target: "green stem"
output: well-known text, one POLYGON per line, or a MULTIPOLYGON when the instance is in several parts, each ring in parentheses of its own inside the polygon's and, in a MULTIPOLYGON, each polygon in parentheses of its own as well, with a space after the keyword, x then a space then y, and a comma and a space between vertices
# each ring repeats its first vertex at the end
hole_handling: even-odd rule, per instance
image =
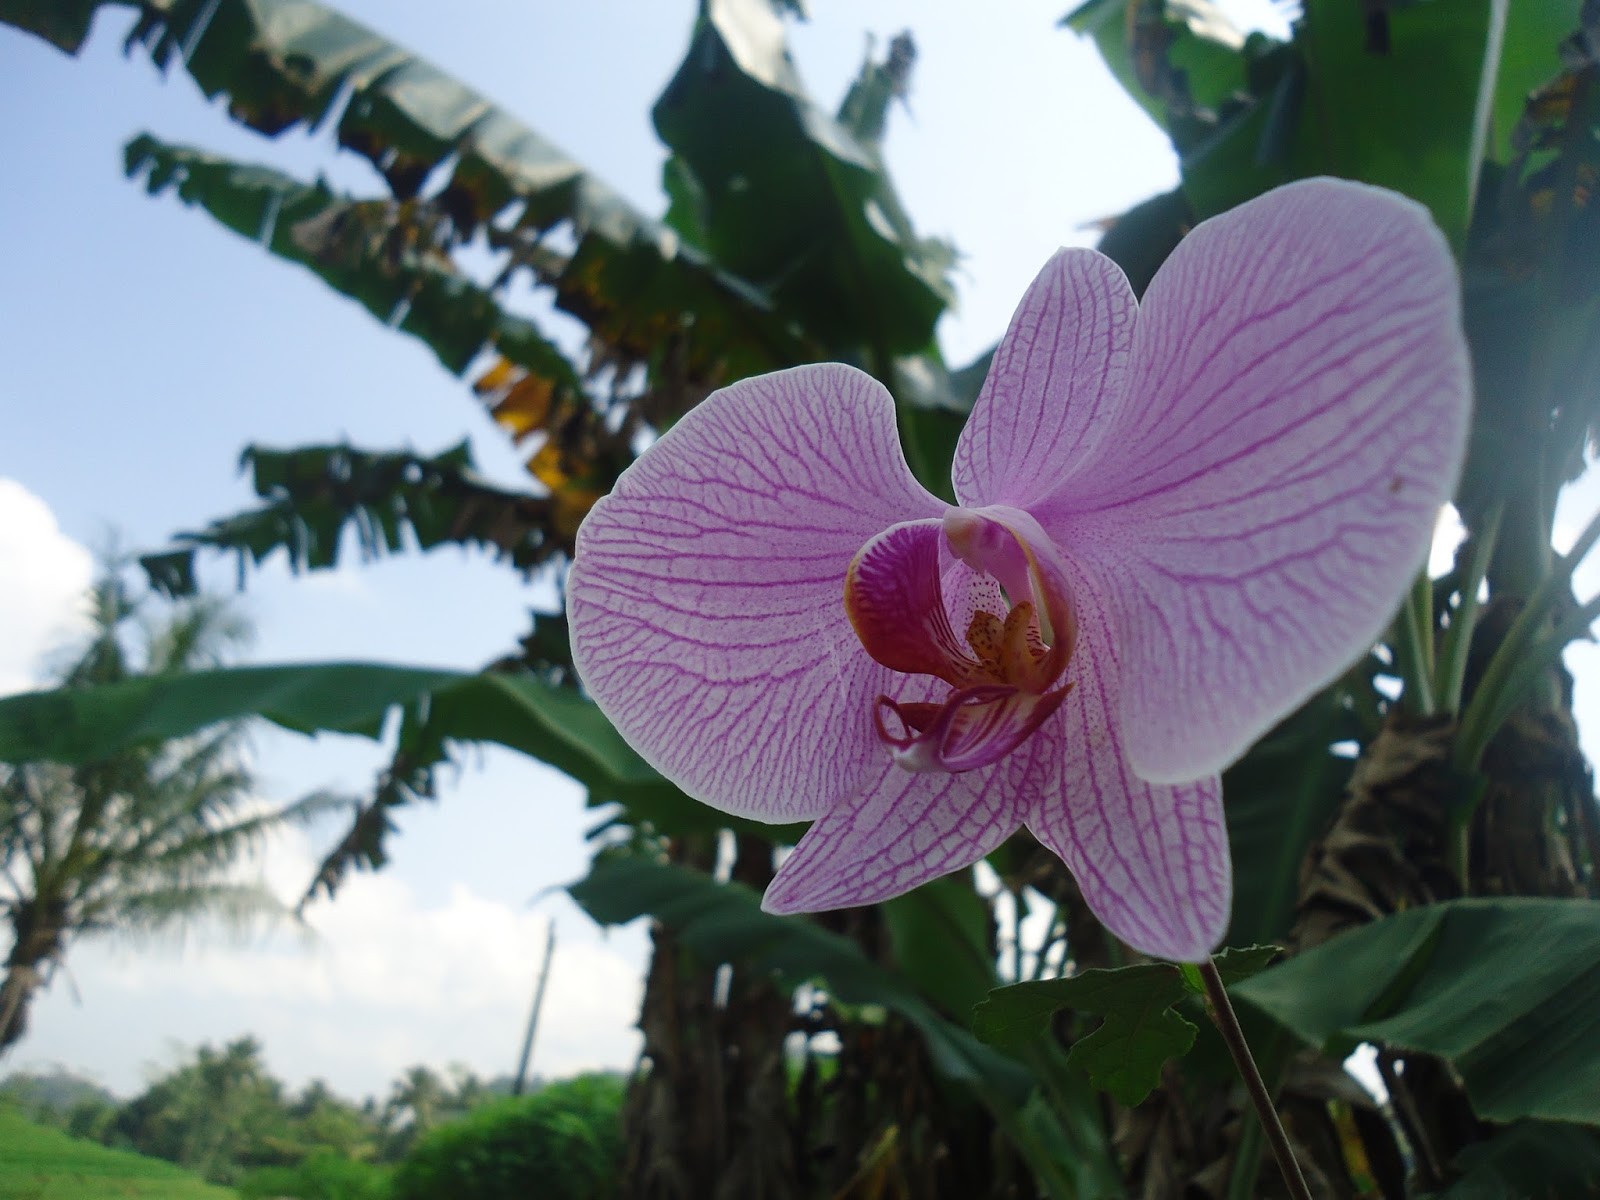
MULTIPOLYGON (((1475 769, 1489 741, 1514 705, 1516 695, 1549 664, 1529 654, 1559 596, 1570 587, 1573 571, 1600 537, 1600 513, 1596 514, 1579 536, 1572 549, 1546 577, 1530 597, 1490 661, 1472 699, 1462 713, 1453 759, 1458 769, 1468 771, 1475 769)), ((1549 640, 1544 640, 1539 647, 1548 654, 1549 640)))
POLYGON ((1454 713, 1460 710, 1466 669, 1480 604, 1479 596, 1497 540, 1504 508, 1501 502, 1490 509, 1473 535, 1468 557, 1458 583, 1458 601, 1443 640, 1437 674, 1438 686, 1437 702, 1443 711, 1454 713))
POLYGON ((1205 988, 1208 1012, 1222 1037, 1244 1082, 1283 1176, 1287 1190, 1295 1200, 1311 1200, 1311 1194, 1280 1120, 1271 1096, 1254 1061, 1214 960, 1209 958, 1198 969, 1205 988))
POLYGON ((1023 1156, 1037 1183, 1041 1185, 1048 1200, 1080 1200, 1078 1191, 1055 1156, 1030 1128, 1015 1105, 989 1089, 979 1089, 997 1124, 1023 1156))
POLYGON ((1399 664, 1404 680, 1404 703, 1418 716, 1429 716, 1436 711, 1432 675, 1432 622, 1431 581, 1424 569, 1402 604, 1397 621, 1396 639, 1399 664))
POLYGON ((1447 848, 1451 869, 1458 882, 1463 899, 1472 894, 1471 879, 1470 844, 1472 818, 1488 788, 1488 780, 1479 774, 1466 784, 1465 798, 1451 809, 1448 819, 1448 839, 1447 848))

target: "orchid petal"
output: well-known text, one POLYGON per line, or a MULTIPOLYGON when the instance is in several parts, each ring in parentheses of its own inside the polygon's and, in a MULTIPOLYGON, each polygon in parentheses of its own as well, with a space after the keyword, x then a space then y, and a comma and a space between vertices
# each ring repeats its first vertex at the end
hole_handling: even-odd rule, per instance
POLYGON ((1458 279, 1447 245, 1422 207, 1389 192, 1335 180, 1310 180, 1279 189, 1196 228, 1169 258, 1147 291, 1134 339, 1128 396, 1096 448, 1034 513, 1062 547, 1091 552, 1104 564, 1126 670, 1119 722, 1134 770, 1154 782, 1182 782, 1220 771, 1273 723, 1333 678, 1380 637, 1427 551, 1438 510, 1452 493, 1464 452, 1470 405, 1470 369, 1460 321, 1458 279))
POLYGON ((945 506, 916 484, 900 451, 893 400, 882 386, 853 368, 830 363, 744 380, 706 399, 623 474, 581 527, 568 591, 574 664, 590 692, 634 749, 692 796, 726 811, 778 822, 816 817, 857 788, 886 759, 871 722, 876 696, 888 689, 889 673, 863 653, 842 604, 846 568, 863 543, 891 524, 940 514, 945 506))
POLYGON ((1050 492, 1083 454, 1097 445, 1124 400, 1136 302, 1125 276, 1109 258, 1087 249, 1062 249, 1046 265, 1027 292, 996 352, 971 416, 959 438, 953 462, 953 486, 963 505, 1005 504, 1024 508, 1050 492))
POLYGON ((973 864, 996 848, 1019 827, 1020 819, 1002 774, 1007 763, 962 775, 911 773, 885 760, 878 772, 865 778, 859 790, 814 823, 779 869, 762 900, 765 911, 780 914, 819 911, 877 903, 902 894, 923 883, 973 864))
POLYGON ((1219 778, 1211 776, 1177 786, 1149 784, 1130 771, 1119 733, 1119 692, 1125 660, 1105 611, 1103 591, 1089 574, 1077 570, 1072 586, 1087 602, 1080 619, 1079 642, 1068 677, 1075 683, 1056 719, 1035 738, 1036 743, 1050 735, 1060 757, 1050 773, 1053 787, 1013 774, 1025 798, 1024 820, 1032 833, 1067 864, 1092 912, 1114 935, 1133 948, 1151 956, 1187 962, 1202 962, 1226 932, 1231 904, 1231 869, 1219 778))

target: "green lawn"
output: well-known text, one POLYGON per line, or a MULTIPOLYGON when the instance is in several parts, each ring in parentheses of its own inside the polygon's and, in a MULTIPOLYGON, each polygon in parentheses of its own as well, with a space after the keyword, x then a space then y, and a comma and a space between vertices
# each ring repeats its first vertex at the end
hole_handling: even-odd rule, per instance
POLYGON ((31 1123, 13 1111, 0 1109, 0 1200, 238 1200, 234 1191, 213 1186, 168 1162, 107 1148, 31 1123))

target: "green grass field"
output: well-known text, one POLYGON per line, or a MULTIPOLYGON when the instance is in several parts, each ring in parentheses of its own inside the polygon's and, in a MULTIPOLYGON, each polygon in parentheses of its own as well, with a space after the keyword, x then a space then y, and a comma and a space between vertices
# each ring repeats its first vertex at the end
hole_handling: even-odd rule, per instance
POLYGON ((238 1200, 234 1192, 208 1184, 168 1162, 107 1148, 31 1123, 13 1111, 0 1109, 0 1200, 238 1200))

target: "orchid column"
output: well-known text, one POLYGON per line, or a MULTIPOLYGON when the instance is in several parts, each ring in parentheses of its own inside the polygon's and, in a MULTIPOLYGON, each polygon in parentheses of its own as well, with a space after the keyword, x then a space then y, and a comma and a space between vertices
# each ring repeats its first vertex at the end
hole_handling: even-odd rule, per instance
POLYGON ((712 395, 641 457, 582 526, 568 596, 575 663, 588 689, 632 746, 689 794, 724 811, 763 820, 815 822, 768 889, 766 907, 783 913, 875 903, 977 861, 1023 825, 1067 863, 1098 918, 1135 950, 1185 962, 1203 961, 1227 929, 1231 880, 1218 774, 1263 732, 1377 641, 1425 555, 1437 513, 1452 492, 1465 448, 1470 386, 1454 262, 1424 209, 1394 194, 1344 181, 1314 180, 1287 186, 1197 227, 1168 259, 1139 305, 1116 265, 1092 250, 1063 250, 1046 265, 1014 317, 955 454, 953 509, 916 483, 898 446, 893 398, 866 374, 832 363, 746 380, 712 395))

